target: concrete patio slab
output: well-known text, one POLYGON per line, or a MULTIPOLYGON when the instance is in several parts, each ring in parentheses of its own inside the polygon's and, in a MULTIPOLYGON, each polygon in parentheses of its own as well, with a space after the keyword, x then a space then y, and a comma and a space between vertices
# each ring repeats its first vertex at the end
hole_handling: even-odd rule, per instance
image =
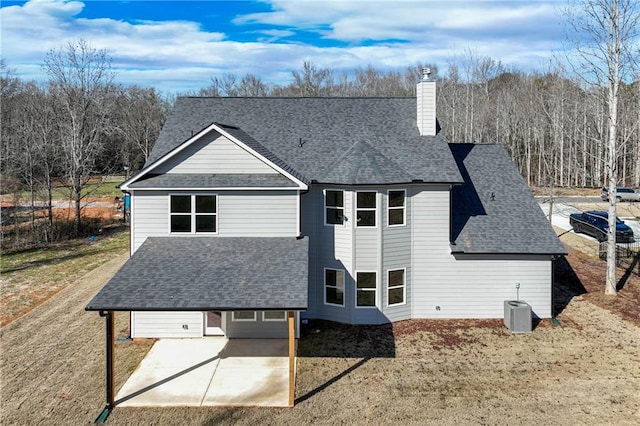
POLYGON ((260 406, 283 407, 288 406, 288 341, 279 339, 235 339, 229 341, 224 351, 217 370, 202 404, 206 406, 260 406))
POLYGON ((138 367, 116 395, 116 403, 117 407, 208 406, 288 406, 288 341, 283 339, 235 339, 229 340, 223 337, 208 337, 189 339, 161 339, 157 341, 138 367))

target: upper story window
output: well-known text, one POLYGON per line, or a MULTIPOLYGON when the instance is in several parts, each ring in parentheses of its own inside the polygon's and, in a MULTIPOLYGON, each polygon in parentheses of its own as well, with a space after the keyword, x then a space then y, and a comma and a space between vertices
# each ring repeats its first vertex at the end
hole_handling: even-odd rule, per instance
POLYGON ((388 206, 387 213, 388 222, 388 226, 393 226, 404 225, 406 220, 405 210, 406 190, 389 190, 388 193, 387 202, 388 206))
POLYGON ((357 202, 356 213, 357 219, 356 226, 361 227, 376 227, 376 202, 377 196, 376 192, 368 191, 359 191, 357 194, 357 202))
POLYGON ((170 233, 215 233, 217 230, 217 195, 170 195, 170 233))
POLYGON ((333 225, 338 224, 343 224, 344 220, 344 192, 339 190, 325 190, 325 224, 333 225))

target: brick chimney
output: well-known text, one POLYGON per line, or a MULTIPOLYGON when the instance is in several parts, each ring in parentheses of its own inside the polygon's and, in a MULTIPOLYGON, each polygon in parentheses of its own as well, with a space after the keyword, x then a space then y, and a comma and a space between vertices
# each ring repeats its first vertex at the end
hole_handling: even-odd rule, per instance
POLYGON ((421 136, 436 136, 436 81, 430 77, 431 72, 431 68, 423 68, 422 73, 422 79, 418 82, 416 91, 417 97, 417 125, 421 136))

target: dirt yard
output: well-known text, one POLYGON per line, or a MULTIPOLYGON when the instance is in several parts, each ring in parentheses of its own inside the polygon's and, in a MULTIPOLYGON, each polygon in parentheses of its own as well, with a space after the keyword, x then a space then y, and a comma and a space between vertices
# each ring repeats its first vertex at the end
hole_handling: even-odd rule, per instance
MULTIPOLYGON (((292 409, 238 408, 116 408, 107 422, 114 425, 150 424, 161 425, 272 424, 584 424, 640 425, 640 277, 630 276, 622 282, 619 297, 603 297, 604 264, 588 254, 572 249, 567 262, 559 262, 554 299, 558 314, 556 323, 544 319, 530 335, 512 335, 499 320, 410 320, 386 326, 357 327, 324 322, 310 323, 299 343, 297 405, 292 409)), ((126 259, 126 255, 115 258, 53 296, 49 301, 1 329, 1 425, 68 424, 91 424, 104 406, 104 319, 82 308, 126 259)), ((152 343, 147 340, 116 343, 116 387, 121 386, 152 343)), ((117 337, 127 336, 127 315, 117 316, 117 337)), ((569 246, 574 235, 561 237, 569 246)))

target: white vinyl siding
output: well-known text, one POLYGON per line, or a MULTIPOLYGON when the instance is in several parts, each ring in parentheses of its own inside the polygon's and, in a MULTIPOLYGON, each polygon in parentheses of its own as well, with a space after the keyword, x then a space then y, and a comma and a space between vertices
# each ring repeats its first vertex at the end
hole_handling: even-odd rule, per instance
POLYGON ((252 236, 259 237, 275 237, 298 236, 298 195, 296 191, 239 191, 233 192, 219 192, 218 211, 218 232, 219 236, 248 237, 252 236))
POLYGON ((452 255, 449 243, 449 192, 444 189, 430 189, 417 192, 412 198, 412 242, 413 247, 411 293, 412 318, 503 318, 503 301, 517 298, 515 283, 520 282, 520 298, 530 304, 535 315, 544 318, 551 316, 551 256, 486 255, 482 256, 452 255))
POLYGON ((204 330, 204 318, 202 312, 157 312, 140 311, 136 312, 131 312, 131 338, 173 338, 202 337, 204 330))
POLYGON ((325 226, 325 190, 342 191, 342 188, 323 188, 316 187, 302 197, 305 201, 302 207, 303 215, 312 210, 311 216, 319 219, 309 223, 303 216, 303 233, 309 232, 310 242, 309 252, 310 262, 310 285, 312 295, 309 299, 314 299, 316 312, 315 317, 346 323, 351 322, 350 309, 346 309, 341 306, 328 305, 324 303, 324 268, 344 270, 345 288, 344 300, 345 306, 354 304, 352 267, 353 269, 353 237, 352 216, 353 208, 351 193, 344 190, 343 205, 343 210, 345 217, 345 225, 325 226))
POLYGON ((519 298, 532 306, 532 312, 541 318, 549 318, 551 314, 551 262, 548 256, 533 257, 526 259, 522 256, 502 256, 493 255, 480 257, 472 256, 460 256, 455 263, 455 274, 448 280, 446 288, 441 288, 431 305, 440 306, 440 311, 436 311, 439 316, 450 318, 502 318, 504 314, 504 301, 519 298), (519 293, 515 286, 516 281, 520 283, 519 293))
POLYGON ((309 191, 300 195, 301 234, 309 237, 309 282, 308 309, 302 313, 302 318, 319 318, 318 309, 318 305, 324 305, 324 269, 319 260, 320 243, 320 237, 321 233, 318 229, 325 229, 324 222, 324 198, 322 190, 312 186, 309 191))
MULTIPOLYGON (((412 219, 411 218, 411 198, 407 196, 407 191, 400 188, 396 188, 387 190, 384 194, 383 206, 389 206, 388 194, 393 191, 399 191, 404 193, 404 225, 388 226, 382 227, 383 264, 382 263, 384 281, 386 286, 388 278, 388 271, 401 269, 405 270, 405 304, 389 305, 387 291, 382 292, 382 307, 384 315, 389 321, 397 321, 411 318, 411 234, 412 219)), ((385 216, 381 219, 387 226, 389 222, 388 215, 389 209, 385 208, 383 212, 385 216)))
MULTIPOLYGON (((534 314, 544 318, 551 316, 551 260, 549 256, 532 256, 494 255, 476 256, 451 254, 449 212, 450 194, 448 185, 412 185, 406 188, 404 226, 356 227, 353 222, 356 196, 352 188, 344 188, 345 226, 324 227, 324 189, 316 187, 303 196, 302 212, 303 233, 310 236, 310 308, 304 315, 308 318, 318 318, 354 324, 373 324, 415 318, 503 318, 503 301, 517 298, 515 282, 521 283, 520 298, 532 305, 534 314), (378 271, 377 309, 356 309, 356 271, 378 271), (345 269, 345 308, 324 304, 324 268, 345 269), (388 282, 388 270, 405 270, 404 304, 389 305, 388 282)), ((388 192, 402 188, 378 189, 380 210, 379 223, 388 224, 388 192)), ((357 188, 368 191, 373 188, 357 188)))
POLYGON ((153 174, 170 173, 176 173, 191 174, 195 173, 218 174, 274 174, 278 172, 263 161, 225 137, 221 136, 217 132, 212 131, 190 146, 153 170, 153 174))
POLYGON ((169 227, 168 200, 168 192, 144 191, 137 190, 132 194, 133 206, 131 217, 132 247, 132 252, 136 251, 148 237, 167 236, 169 227))
MULTIPOLYGON (((298 197, 296 191, 221 191, 217 193, 218 211, 218 230, 217 235, 223 237, 282 237, 298 235, 298 197)), ((150 236, 169 236, 169 191, 143 191, 137 190, 134 194, 135 209, 132 213, 132 232, 133 252, 150 236)), ((176 236, 189 236, 193 234, 180 233, 176 236)), ((184 195, 198 194, 198 192, 185 192, 184 195)), ((178 194, 174 190, 170 194, 178 194)), ((197 233, 192 235, 197 238, 197 233)))
POLYGON ((360 228, 360 227, 355 230, 355 268, 359 270, 371 270, 375 271, 379 269, 380 263, 380 237, 379 228, 360 228))

